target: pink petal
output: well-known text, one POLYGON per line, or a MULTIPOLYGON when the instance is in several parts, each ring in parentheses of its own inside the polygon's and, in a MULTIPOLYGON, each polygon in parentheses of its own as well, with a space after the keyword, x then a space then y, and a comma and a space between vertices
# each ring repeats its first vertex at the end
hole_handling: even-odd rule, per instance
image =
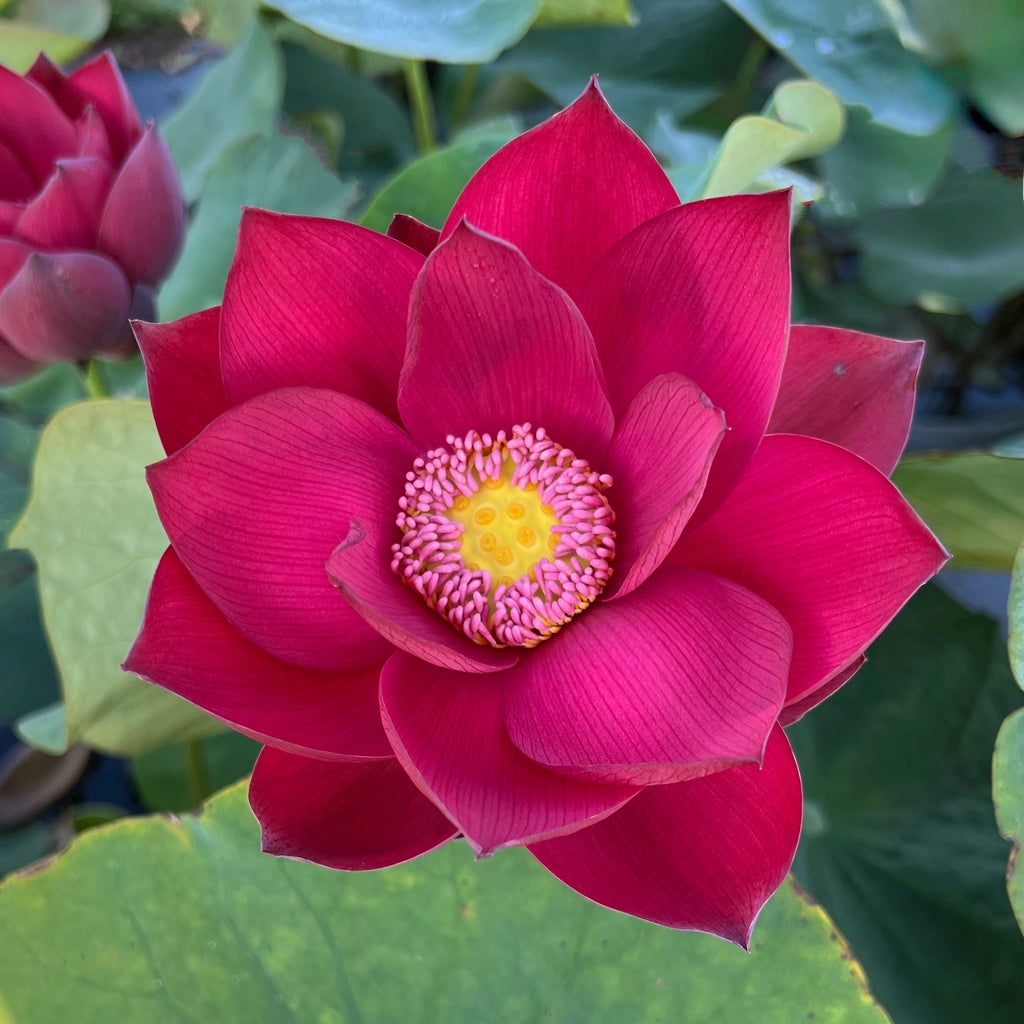
POLYGON ((458 631, 427 606, 419 595, 404 585, 390 569, 392 543, 397 533, 393 523, 372 523, 353 520, 350 533, 332 554, 327 563, 327 571, 332 581, 352 606, 376 632, 398 647, 429 663, 455 671, 475 673, 497 671, 516 663, 517 655, 512 649, 498 649, 476 644, 458 631))
POLYGON ((457 830, 425 796, 421 794, 395 759, 365 763, 323 762, 265 747, 257 761, 249 788, 250 806, 262 826, 263 852, 300 859, 343 870, 367 870, 390 866, 424 854, 457 835, 457 830))
POLYGON ((221 615, 190 576, 172 549, 168 549, 158 566, 149 595, 141 630, 122 667, 170 690, 259 741, 296 753, 333 760, 389 759, 393 754, 382 727, 379 708, 380 665, 344 672, 319 672, 286 664, 270 656, 242 636, 221 615))
POLYGON ((760 762, 765 740, 775 721, 784 696, 792 641, 789 627, 775 609, 754 594, 726 580, 665 565, 639 589, 619 600, 590 607, 559 635, 539 646, 503 676, 502 708, 511 741, 531 759, 593 781, 620 781, 634 784, 675 782, 740 762, 760 762))
POLYGON ((6 235, 13 232, 14 228, 25 209, 25 203, 20 201, 8 201, 0 199, 0 235, 6 235))
POLYGON ((219 338, 220 308, 215 307, 167 324, 153 324, 135 320, 132 325, 145 363, 150 400, 156 425, 166 452, 172 454, 187 443, 227 408, 220 371, 219 338))
POLYGON ((164 278, 174 264, 183 243, 185 226, 185 207, 177 172, 169 150, 151 123, 123 164, 110 191, 99 228, 98 248, 118 261, 132 280, 155 286, 164 278))
POLYGON ((68 118, 73 121, 77 120, 82 113, 85 103, 77 89, 69 85, 69 79, 58 66, 53 63, 42 51, 27 72, 24 77, 35 83, 51 96, 68 118))
POLYGON ((6 202, 21 202, 30 198, 35 194, 37 188, 34 176, 18 152, 0 141, 0 197, 6 202))
POLYGON ((109 51, 105 51, 98 56, 77 69, 68 79, 69 84, 78 92, 85 104, 94 106, 101 116, 107 129, 113 147, 115 159, 120 162, 142 134, 143 128, 136 108, 113 57, 109 51))
POLYGON ((410 304, 409 343, 399 391, 399 408, 403 422, 425 450, 444 442, 446 435, 464 436, 469 430, 492 433, 525 423, 544 428, 554 441, 586 459, 603 454, 614 425, 591 333, 574 305, 562 290, 539 276, 516 249, 463 224, 431 255, 417 281, 410 304))
POLYGON ((785 727, 796 722, 812 709, 836 692, 852 678, 867 661, 865 655, 857 655, 850 664, 840 669, 830 677, 824 680, 815 688, 807 692, 800 698, 784 706, 779 715, 779 724, 785 727))
POLYGON ((387 235, 397 240, 419 252, 424 256, 428 256, 438 244, 440 234, 439 230, 428 225, 411 216, 403 214, 395 214, 387 230, 387 235))
POLYGON ((0 289, 4 288, 19 272, 33 250, 29 246, 10 238, 0 238, 0 289))
POLYGON ((636 229, 602 260, 581 290, 579 301, 601 355, 613 407, 618 416, 649 379, 664 373, 679 373, 695 382, 724 413, 729 430, 716 456, 698 514, 702 519, 719 503, 743 471, 763 435, 777 393, 789 325, 789 193, 733 196, 686 204, 636 229))
POLYGON ((476 227, 515 244, 539 272, 573 294, 601 256, 635 226, 679 204, 677 194, 648 148, 608 107, 594 79, 573 105, 503 147, 471 178, 455 204, 441 234, 446 239, 464 218, 476 227))
POLYGON ((117 343, 125 329, 131 301, 131 288, 120 268, 105 257, 92 253, 80 252, 41 253, 33 252, 0 294, 0 334, 9 344, 26 357, 41 361, 74 360, 86 358, 117 343))
POLYGON ((738 486, 708 522, 684 536, 670 560, 728 577, 761 595, 783 614, 794 632, 793 661, 786 702, 788 706, 805 696, 864 651, 912 594, 944 564, 948 555, 883 474, 853 454, 825 442, 796 435, 768 435, 738 486))
POLYGON ((243 213, 237 253, 225 288, 222 351, 226 392, 231 404, 280 386, 301 385, 329 388, 352 395, 395 418, 398 378, 406 343, 406 320, 412 283, 424 260, 420 255, 401 243, 352 224, 314 218, 290 216, 249 209, 243 213))
POLYGON ((391 649, 333 589, 324 566, 334 549, 347 534, 352 516, 390 519, 414 454, 405 435, 388 419, 357 400, 332 392, 297 388, 274 391, 227 411, 180 451, 149 469, 148 477, 158 511, 174 547, 193 578, 223 614, 241 633, 275 657, 310 669, 337 670, 381 663, 391 649))
POLYGON ((615 810, 639 792, 635 787, 593 784, 557 775, 523 756, 509 740, 498 705, 502 677, 455 673, 431 666, 400 652, 387 661, 381 679, 381 707, 388 736, 404 769, 460 829, 477 854, 485 857, 501 847, 535 841, 574 831, 615 810))
POLYGON ((101 213, 112 181, 112 171, 107 164, 95 157, 58 160, 53 174, 42 191, 29 203, 15 227, 19 239, 43 248, 86 249, 95 247, 101 213))
POLYGON ((82 158, 93 158, 101 160, 112 167, 116 166, 113 156, 108 132, 101 118, 94 108, 90 106, 76 123, 76 127, 78 138, 77 155, 82 158))
POLYGON ((723 414, 713 407, 697 386, 679 375, 669 374, 654 378, 635 398, 618 425, 604 466, 614 480, 611 498, 616 517, 615 575, 605 593, 605 598, 625 595, 648 578, 667 556, 701 497, 714 456, 726 431, 723 414))
POLYGON ((829 441, 856 453, 888 476, 897 463, 908 437, 914 404, 916 380, 924 350, 924 342, 905 342, 840 328, 794 324, 790 331, 789 345, 777 400, 768 427, 768 432, 803 434, 829 441))
POLYGON ((40 185, 48 178, 57 159, 73 155, 76 150, 76 133, 73 124, 48 94, 33 82, 0 65, 0 141, 18 155, 40 185))
POLYGON ((649 787, 613 815, 582 831, 531 846, 531 851, 546 868, 569 886, 599 904, 670 927, 710 932, 747 948, 758 913, 785 878, 794 857, 801 827, 802 795, 798 770, 785 734, 776 726, 768 741, 762 766, 739 766, 699 779, 672 785, 649 787))

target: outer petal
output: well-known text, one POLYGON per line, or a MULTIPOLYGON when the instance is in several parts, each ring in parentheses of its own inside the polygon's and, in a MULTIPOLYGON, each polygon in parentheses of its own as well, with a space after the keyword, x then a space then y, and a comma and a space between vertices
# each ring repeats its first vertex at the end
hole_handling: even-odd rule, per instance
POLYGON ((605 593, 605 598, 625 595, 649 577, 669 553, 703 493, 712 459, 726 431, 723 413, 713 407, 697 386, 679 375, 669 374, 654 379, 637 395, 618 424, 605 465, 615 482, 611 497, 616 516, 615 574, 605 593))
POLYGON ((585 826, 623 805, 639 791, 635 787, 593 784, 558 775, 526 758, 509 740, 499 708, 500 677, 454 673, 429 665, 401 652, 389 659, 381 678, 381 708, 387 733, 402 765, 417 784, 455 821, 477 854, 485 857, 499 848, 564 834, 585 826))
POLYGON ((349 672, 319 672, 288 665, 270 656, 242 636, 221 615, 190 576, 172 549, 168 549, 158 566, 149 596, 141 631, 125 661, 124 669, 163 686, 258 740, 299 754, 333 760, 389 759, 393 754, 382 727, 379 709, 379 665, 349 672))
POLYGON ((439 230, 428 225, 411 216, 403 214, 395 214, 387 230, 387 235, 397 240, 419 252, 424 256, 428 256, 438 244, 440 234, 439 230))
POLYGON ((672 927, 708 931, 746 947, 759 911, 785 878, 795 853, 801 827, 802 797, 798 769, 783 731, 776 726, 767 744, 762 766, 739 766, 699 779, 668 786, 651 786, 616 813, 585 830, 531 846, 531 851, 548 870, 586 897, 605 906, 672 927))
MULTIPOLYGON (((19 153, 0 140, 0 181, 2 185, 0 195, 5 203, 22 202, 32 197, 38 189, 33 174, 19 153)), ((4 226, 4 222, 0 222, 0 227, 4 226)))
POLYGON ((671 371, 694 381, 725 414, 729 431, 716 457, 698 516, 705 517, 735 483, 763 435, 777 392, 786 347, 790 302, 788 193, 734 196, 687 204, 641 226, 622 241, 598 265, 579 294, 580 307, 591 326, 603 363, 612 404, 618 416, 649 379, 671 371))
POLYGON ((131 302, 131 288, 121 269, 105 257, 92 253, 80 252, 34 253, 26 259, 17 273, 0 294, 0 335, 17 351, 30 358, 43 361, 72 360, 86 358, 118 343, 124 330, 131 302))
POLYGON ((53 174, 44 189, 29 203, 14 229, 21 240, 49 249, 87 249, 95 246, 101 213, 112 179, 112 170, 107 164, 96 158, 58 160, 53 174))
POLYGON ((418 791, 395 759, 358 764, 326 762, 296 756, 268 747, 259 754, 250 785, 249 796, 251 808, 262 826, 263 852, 317 862, 328 867, 346 870, 365 870, 385 867, 422 855, 454 837, 458 830, 418 791))
POLYGON ((914 404, 916 379, 924 351, 924 341, 906 342, 833 327, 796 325, 791 328, 789 345, 778 395, 767 432, 803 434, 829 441, 856 453, 887 475, 893 470, 907 441, 914 404))
POLYGON ((151 123, 125 161, 110 191, 99 228, 98 247, 119 262, 133 282, 155 285, 164 278, 175 262, 184 239, 185 208, 177 172, 169 150, 151 123))
POLYGON ((223 316, 222 355, 226 393, 232 404, 277 387, 299 385, 329 388, 353 395, 392 417, 396 416, 396 391, 406 340, 406 323, 410 290, 424 259, 409 247, 358 226, 338 221, 281 215, 252 209, 244 211, 237 253, 226 285, 223 316))
POLYGON ((155 421, 166 452, 172 454, 187 443, 227 408, 220 370, 219 343, 220 307, 215 307, 167 324, 155 324, 133 321, 132 326, 146 366, 148 388, 155 421))
POLYGON ((33 82, 0 65, 0 141, 20 156, 39 184, 48 179, 56 159, 73 155, 76 150, 76 132, 72 122, 48 94, 33 82))
POLYGON ((948 559, 945 551, 885 477, 857 456, 825 442, 795 435, 769 435, 728 500, 705 524, 683 538, 670 558, 674 561, 725 576, 760 594, 784 615, 794 631, 793 661, 786 704, 797 702, 859 656, 909 598, 948 559))
POLYGON ((115 159, 120 162, 142 133, 142 125, 136 108, 114 59, 109 51, 105 51, 98 56, 80 67, 69 77, 68 82, 82 98, 85 106, 92 105, 102 117, 113 147, 115 159))
POLYGON ((474 643, 451 626, 432 610, 390 570, 391 545, 395 532, 394 523, 374 524, 353 520, 350 533, 332 554, 327 563, 327 571, 332 581, 355 609, 379 634, 398 647, 431 664, 456 671, 475 673, 496 671, 515 664, 518 655, 510 648, 499 650, 474 643))
POLYGON ((555 638, 539 646, 503 676, 502 711, 512 742, 532 760, 598 781, 622 781, 636 784, 673 782, 703 774, 729 764, 758 761, 784 697, 792 640, 789 628, 777 611, 748 590, 712 576, 665 566, 636 591, 623 599, 591 607, 555 638))
POLYGON ((174 547, 195 580, 223 614, 243 634, 273 656, 308 668, 334 670, 381 663, 391 648, 334 592, 324 566, 355 515, 374 521, 381 515, 390 516, 413 454, 407 438, 390 420, 349 396, 310 389, 285 389, 256 398, 218 418, 187 446, 149 469, 148 477, 158 511, 174 547))
POLYGON ((604 453, 614 423, 591 333, 579 312, 565 293, 538 275, 517 250, 462 223, 428 259, 414 289, 410 305, 409 343, 401 378, 398 404, 403 422, 425 449, 443 442, 448 434, 463 435, 471 430, 494 433, 524 423, 543 427, 551 438, 587 459, 604 453))
POLYGON ((602 254, 635 226, 679 204, 677 194, 650 151, 608 106, 594 80, 573 105, 500 149, 471 179, 456 202, 441 234, 448 237, 463 218, 484 230, 514 243, 538 271, 573 294, 602 254))

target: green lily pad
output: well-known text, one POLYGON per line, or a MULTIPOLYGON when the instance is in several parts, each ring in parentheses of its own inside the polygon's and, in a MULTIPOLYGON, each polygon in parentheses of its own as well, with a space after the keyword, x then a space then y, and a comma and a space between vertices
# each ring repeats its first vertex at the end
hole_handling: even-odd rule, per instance
POLYGON ((1024 286, 1024 236, 1020 228, 1021 186, 986 169, 969 175, 951 174, 932 197, 922 204, 872 212, 854 225, 853 234, 862 249, 861 269, 864 285, 891 304, 916 304, 935 312, 962 312, 975 305, 999 301, 1024 286))
POLYGON ((269 135, 275 130, 284 90, 283 62, 279 52, 254 19, 245 38, 220 62, 213 67, 187 102, 160 127, 173 155, 180 174, 184 193, 190 203, 200 195, 204 180, 222 153, 238 141, 254 135, 269 135))
POLYGON ((107 400, 79 403, 59 411, 42 434, 36 458, 30 503, 10 539, 11 546, 29 548, 37 562, 42 612, 63 688, 66 745, 82 740, 99 749, 120 754, 138 754, 172 740, 184 740, 208 734, 221 728, 211 717, 169 693, 121 671, 120 664, 136 634, 155 565, 167 542, 145 483, 144 467, 163 456, 147 402, 107 400))
POLYGON ((1008 646, 1011 668, 1020 687, 1024 690, 1024 543, 1021 544, 1014 561, 1008 605, 1008 646))
POLYGON ((901 461, 893 475, 893 481, 954 557, 956 567, 1010 571, 1024 528, 1024 509, 1020 500, 1024 490, 1024 460, 1000 457, 980 452, 909 457, 901 461))
POLYGON ((274 135, 251 137, 238 142, 225 151, 208 172, 179 262, 161 290, 159 300, 161 319, 170 320, 219 304, 234 253, 243 204, 288 213, 340 218, 350 207, 355 197, 355 186, 341 181, 323 167, 309 146, 300 138, 274 135))
POLYGON ((867 992, 863 972, 820 908, 787 883, 761 915, 750 954, 713 937, 672 931, 599 908, 559 884, 523 850, 508 850, 479 863, 461 842, 403 866, 379 872, 345 874, 260 855, 258 831, 241 784, 214 798, 200 817, 131 819, 82 836, 67 854, 33 875, 11 877, 0 889, 0 993, 18 1024, 48 1024, 63 1020, 152 1024, 223 1020, 463 1022, 592 1022, 673 1020, 679 1024, 820 1021, 836 1024, 881 1024, 888 1019, 867 992))
POLYGON ((365 227, 385 232, 395 213, 404 213, 439 228, 443 223, 462 189, 476 170, 493 154, 513 137, 513 132, 504 130, 477 133, 417 159, 402 169, 384 184, 371 200, 360 221, 365 227))
POLYGON ((997 829, 992 810, 991 754, 1001 722, 1021 701, 1008 668, 1000 627, 992 619, 966 611, 931 585, 919 593, 868 651, 868 663, 841 691, 790 729, 805 785, 805 827, 794 870, 798 878, 827 909, 862 960, 878 997, 899 1024, 1017 1024, 1024 1015, 1024 943, 1005 897, 1006 847, 997 829))
POLYGON ((471 4, 460 0, 433 0, 428 5, 416 0, 276 0, 270 5, 294 21, 326 37, 369 51, 400 57, 455 63, 486 63, 520 39, 537 16, 541 0, 475 0, 471 4))
POLYGON ((545 28, 572 25, 631 25, 636 23, 637 17, 629 0, 543 0, 534 26, 545 28))
POLYGON ((21 0, 17 9, 17 19, 0 21, 0 62, 20 74, 28 70, 40 52, 45 52, 50 59, 57 63, 68 63, 85 53, 106 31, 110 21, 110 8, 107 0, 77 0, 72 4, 57 0, 21 0))
POLYGON ((864 3, 851 4, 846 0, 821 0, 811 5, 804 0, 726 0, 727 4, 800 70, 832 91, 846 104, 866 107, 875 121, 907 134, 928 135, 938 130, 954 114, 954 97, 951 89, 900 43, 880 4, 864 3))

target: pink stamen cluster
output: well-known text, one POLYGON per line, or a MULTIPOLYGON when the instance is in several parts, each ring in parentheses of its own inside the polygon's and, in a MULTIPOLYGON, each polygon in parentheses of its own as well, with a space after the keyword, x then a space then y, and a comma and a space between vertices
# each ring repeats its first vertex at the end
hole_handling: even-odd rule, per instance
POLYGON ((611 577, 614 552, 614 514, 603 493, 612 483, 611 476, 594 472, 586 462, 548 438, 544 429, 525 424, 492 435, 469 432, 464 438, 446 437, 446 444, 415 460, 407 479, 397 521, 404 538, 393 546, 392 570, 423 597, 427 604, 478 644, 534 647, 594 601, 611 577), (495 581, 487 570, 467 567, 460 550, 465 526, 448 515, 460 495, 470 500, 487 481, 499 481, 503 475, 513 487, 534 491, 558 521, 549 531, 557 538, 552 555, 539 558, 528 571, 510 583, 495 581))

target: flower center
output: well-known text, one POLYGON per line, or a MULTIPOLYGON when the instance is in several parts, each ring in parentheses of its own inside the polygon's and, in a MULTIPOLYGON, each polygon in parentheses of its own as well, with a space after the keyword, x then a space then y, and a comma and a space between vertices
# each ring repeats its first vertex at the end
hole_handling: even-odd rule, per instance
POLYGON ((612 483, 610 476, 593 472, 587 463, 549 439, 544 430, 525 424, 494 436, 470 432, 463 438, 448 437, 445 445, 416 460, 408 475, 397 521, 403 539, 392 546, 392 568, 426 603, 478 644, 534 647, 594 601, 610 578, 614 547, 614 515, 603 493, 612 483))

